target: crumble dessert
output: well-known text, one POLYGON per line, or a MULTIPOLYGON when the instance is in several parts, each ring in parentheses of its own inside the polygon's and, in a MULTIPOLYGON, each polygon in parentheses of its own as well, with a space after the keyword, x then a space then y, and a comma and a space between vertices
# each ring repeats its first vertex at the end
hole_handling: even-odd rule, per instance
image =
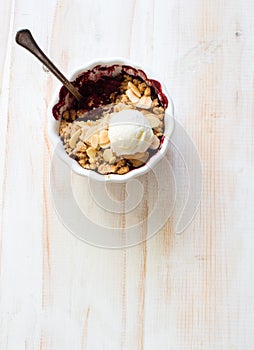
POLYGON ((60 102, 54 106, 53 113, 60 121, 59 134, 67 154, 78 162, 81 167, 95 171, 101 174, 125 174, 133 169, 143 166, 158 150, 163 140, 165 110, 167 106, 166 96, 160 97, 153 85, 141 78, 123 71, 112 78, 108 77, 86 84, 86 90, 82 93, 85 98, 82 105, 78 106, 75 100, 68 103, 64 110, 60 95, 60 102))

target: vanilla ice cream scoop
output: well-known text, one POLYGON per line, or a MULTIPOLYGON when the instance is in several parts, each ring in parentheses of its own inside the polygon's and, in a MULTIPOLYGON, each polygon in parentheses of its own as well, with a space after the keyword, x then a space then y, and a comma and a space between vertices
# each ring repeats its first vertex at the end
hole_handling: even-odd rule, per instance
POLYGON ((144 152, 148 149, 151 144, 153 140, 153 132, 148 120, 144 117, 142 113, 136 110, 122 110, 122 111, 112 114, 110 118, 109 125, 108 135, 112 151, 116 153, 117 156, 124 155, 130 155, 134 154, 138 152, 144 152))

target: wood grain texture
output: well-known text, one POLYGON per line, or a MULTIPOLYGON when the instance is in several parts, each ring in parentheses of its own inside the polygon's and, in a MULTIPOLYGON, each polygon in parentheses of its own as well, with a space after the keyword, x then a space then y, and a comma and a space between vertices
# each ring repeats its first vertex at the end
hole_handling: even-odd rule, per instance
MULTIPOLYGON (((254 288, 253 228, 254 168, 254 84, 253 1, 220 0, 210 1, 191 0, 127 1, 108 0, 62 1, 0 0, 1 16, 0 89, 0 202, 1 233, 0 258, 0 350, 70 350, 92 350, 97 349, 130 350, 244 350, 253 348, 254 288), (192 223, 182 235, 174 235, 175 211, 157 235, 142 244, 123 250, 100 249, 84 243, 73 236, 63 225, 55 212, 50 190, 50 168, 53 150, 48 139, 48 121, 47 108, 58 83, 51 75, 43 71, 41 64, 14 43, 16 30, 29 27, 40 45, 66 74, 78 66, 95 57, 124 56, 155 72, 166 84, 175 104, 177 117, 192 138, 198 149, 203 171, 203 191, 199 210, 192 223)), ((141 218, 145 218, 155 200, 154 182, 151 174, 143 178, 145 193, 142 205, 135 213, 116 215, 101 214, 100 219, 110 225, 127 228, 141 218)), ((74 177, 78 201, 92 217, 98 216, 98 209, 87 192, 87 184, 74 177)), ((172 151, 168 155, 175 176, 183 176, 178 157, 172 151)), ((125 197, 125 188, 121 186, 110 191, 121 202, 125 197)), ((146 234, 148 228, 144 224, 142 235, 146 234)))

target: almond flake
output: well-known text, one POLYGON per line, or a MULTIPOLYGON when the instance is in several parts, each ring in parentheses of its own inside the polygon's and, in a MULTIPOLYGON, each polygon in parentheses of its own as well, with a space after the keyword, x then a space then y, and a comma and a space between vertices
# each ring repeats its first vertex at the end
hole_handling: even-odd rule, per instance
POLYGON ((152 115, 148 115, 147 118, 147 119, 149 122, 151 127, 154 128, 158 127, 160 124, 160 120, 156 117, 152 115))
POLYGON ((131 89, 127 89, 129 90, 126 90, 126 94, 129 99, 132 103, 138 103, 139 101, 139 97, 136 96, 138 95, 135 95, 131 89))
POLYGON ((150 96, 151 95, 151 91, 150 87, 147 87, 144 92, 144 96, 150 96))
POLYGON ((75 148, 77 141, 79 138, 81 131, 80 129, 76 131, 71 137, 69 142, 69 146, 73 149, 75 148))
POLYGON ((155 150, 156 148, 157 150, 160 144, 160 141, 158 137, 154 135, 152 143, 150 146, 150 148, 155 150))
POLYGON ((148 159, 149 155, 149 153, 147 152, 139 152, 137 153, 136 153, 132 155, 126 155, 123 157, 127 159, 131 159, 142 160, 144 162, 148 159))
POLYGON ((138 87, 136 87, 133 83, 129 81, 128 84, 128 86, 136 96, 140 98, 141 96, 140 89, 139 91, 138 87))
POLYGON ((111 149, 106 149, 103 154, 103 159, 110 164, 113 164, 115 162, 116 158, 113 154, 113 153, 111 149))
POLYGON ((100 145, 104 144, 109 143, 110 139, 109 141, 108 135, 108 131, 106 130, 102 130, 99 135, 99 141, 100 145))
POLYGON ((140 99, 138 105, 137 103, 137 107, 142 108, 149 109, 151 107, 152 103, 151 97, 147 96, 142 96, 140 99))
POLYGON ((110 141, 109 143, 101 144, 100 145, 101 148, 106 149, 110 147, 110 141))
POLYGON ((91 147, 89 147, 86 151, 86 152, 89 157, 89 158, 94 159, 95 159, 97 153, 96 150, 91 147))
POLYGON ((93 135, 97 134, 101 128, 101 126, 98 122, 95 126, 94 124, 89 125, 88 123, 90 122, 87 122, 88 130, 87 131, 85 135, 84 141, 87 142, 88 140, 90 144, 91 143, 91 139, 93 135))
POLYGON ((96 134, 92 136, 91 139, 91 146, 95 149, 97 148, 99 141, 99 136, 100 135, 96 134))

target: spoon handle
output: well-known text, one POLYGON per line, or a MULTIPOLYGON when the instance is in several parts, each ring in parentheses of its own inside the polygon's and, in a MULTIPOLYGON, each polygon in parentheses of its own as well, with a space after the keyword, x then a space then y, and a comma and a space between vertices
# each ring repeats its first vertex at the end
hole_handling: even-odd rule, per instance
POLYGON ((74 96, 78 101, 82 101, 83 97, 73 85, 58 69, 44 53, 39 47, 33 37, 31 33, 28 29, 24 29, 17 32, 16 37, 16 42, 20 45, 25 48, 29 51, 35 56, 54 74, 63 84, 74 96))

